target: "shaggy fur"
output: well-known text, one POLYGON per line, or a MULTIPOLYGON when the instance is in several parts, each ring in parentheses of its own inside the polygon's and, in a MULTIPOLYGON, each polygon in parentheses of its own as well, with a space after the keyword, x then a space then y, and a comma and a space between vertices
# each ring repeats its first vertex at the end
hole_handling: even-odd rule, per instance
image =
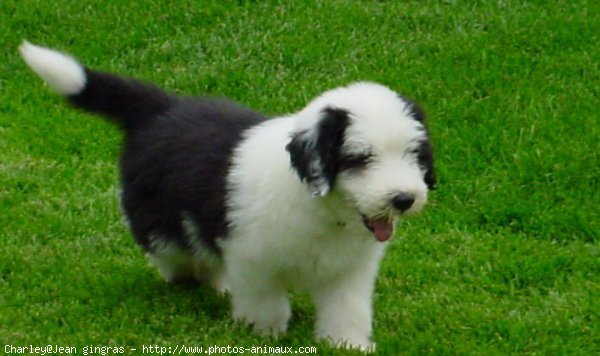
POLYGON ((173 281, 192 277, 209 283, 231 295, 233 317, 253 326, 257 332, 275 334, 285 331, 291 314, 288 290, 307 290, 315 301, 317 313, 316 337, 338 344, 372 351, 372 296, 379 263, 388 240, 393 235, 394 218, 419 211, 426 203, 428 190, 435 187, 432 152, 421 108, 380 84, 361 82, 326 92, 295 114, 267 120, 262 115, 231 101, 211 98, 189 98, 173 96, 149 84, 87 69, 71 57, 56 51, 24 43, 20 51, 28 65, 53 88, 78 108, 103 115, 119 125, 126 133, 121 164, 122 203, 133 235, 166 280, 173 281))

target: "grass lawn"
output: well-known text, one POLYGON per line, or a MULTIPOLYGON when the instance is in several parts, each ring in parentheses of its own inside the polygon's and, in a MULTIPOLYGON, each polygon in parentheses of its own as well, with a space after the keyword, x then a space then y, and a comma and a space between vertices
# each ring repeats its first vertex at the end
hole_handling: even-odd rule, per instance
POLYGON ((349 354, 312 341, 313 308, 305 295, 295 296, 290 332, 279 339, 260 338, 230 320, 227 300, 206 289, 166 285, 148 264, 121 221, 118 207, 116 162, 121 136, 114 126, 70 109, 25 67, 16 50, 22 39, 71 52, 91 67, 147 79, 175 92, 228 96, 271 115, 299 110, 313 96, 332 87, 361 79, 379 81, 419 101, 428 112, 440 183, 423 215, 400 222, 381 269, 376 289, 374 338, 380 355, 411 354, 600 354, 600 65, 600 1, 575 1, 256 1, 4 0, 0 2, 0 305, 0 345, 25 345, 96 346, 123 346, 128 355, 145 345, 246 346, 317 346, 319 355, 349 354))

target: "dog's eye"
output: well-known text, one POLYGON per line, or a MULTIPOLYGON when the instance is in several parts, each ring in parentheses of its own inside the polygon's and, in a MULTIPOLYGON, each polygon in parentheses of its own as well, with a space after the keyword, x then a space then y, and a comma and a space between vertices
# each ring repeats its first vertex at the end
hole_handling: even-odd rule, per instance
POLYGON ((354 169, 363 168, 371 162, 373 158, 373 154, 353 154, 349 155, 341 157, 340 168, 343 169, 354 169))

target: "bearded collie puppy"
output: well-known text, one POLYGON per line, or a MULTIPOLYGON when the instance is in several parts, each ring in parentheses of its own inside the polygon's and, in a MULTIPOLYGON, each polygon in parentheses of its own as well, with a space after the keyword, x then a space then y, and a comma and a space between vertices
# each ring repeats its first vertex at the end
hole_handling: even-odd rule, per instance
POLYGON ((394 230, 394 219, 417 212, 426 204, 428 191, 435 186, 432 152, 423 112, 416 104, 386 87, 375 83, 359 82, 325 92, 294 113, 270 119, 233 101, 204 97, 183 97, 169 94, 150 84, 89 69, 68 55, 25 42, 19 49, 27 65, 74 107, 105 117, 125 131, 120 167, 123 208, 135 239, 166 281, 173 282, 194 277, 230 294, 233 318, 249 324, 259 333, 274 334, 285 332, 291 313, 288 292, 292 290, 308 291, 316 306, 316 336, 337 345, 372 351, 372 296, 380 259, 394 230))

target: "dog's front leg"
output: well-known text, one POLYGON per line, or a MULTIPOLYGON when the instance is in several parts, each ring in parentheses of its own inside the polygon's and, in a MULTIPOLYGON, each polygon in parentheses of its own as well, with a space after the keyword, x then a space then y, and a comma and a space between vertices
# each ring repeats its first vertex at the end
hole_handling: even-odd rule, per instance
POLYGON ((350 348, 356 348, 367 352, 374 351, 375 345, 370 339, 372 328, 372 296, 375 274, 364 271, 356 271, 354 276, 345 276, 344 280, 323 286, 312 293, 317 309, 316 336, 337 346, 342 346, 350 348))
POLYGON ((291 315, 291 309, 287 292, 284 288, 273 280, 264 275, 264 271, 252 271, 252 268, 246 266, 237 271, 232 271, 229 278, 233 319, 252 325, 256 333, 275 335, 285 332, 287 328, 287 323, 291 315))

